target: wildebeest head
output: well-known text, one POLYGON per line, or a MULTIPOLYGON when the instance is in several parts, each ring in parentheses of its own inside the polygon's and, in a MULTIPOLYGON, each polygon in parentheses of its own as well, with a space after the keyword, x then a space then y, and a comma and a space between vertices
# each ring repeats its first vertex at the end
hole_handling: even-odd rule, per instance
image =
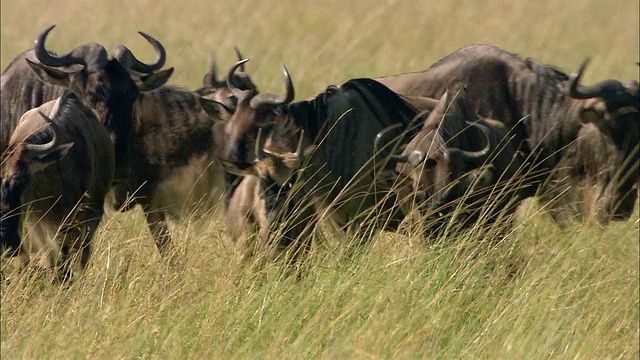
MULTIPOLYGON (((428 116, 421 130, 407 145, 401 155, 392 156, 397 163, 395 172, 400 176, 397 190, 404 196, 411 195, 420 204, 430 209, 444 204, 463 195, 466 190, 474 184, 486 185, 489 177, 487 168, 483 167, 490 153, 491 147, 488 127, 475 121, 479 119, 470 103, 462 84, 458 82, 449 88, 441 98, 438 104, 428 116)), ((392 129, 388 128, 379 134, 377 141, 385 137, 384 132, 392 129)))
POLYGON ((640 87, 638 81, 633 80, 624 85, 616 80, 609 79, 590 86, 581 85, 580 80, 589 61, 588 57, 570 79, 568 92, 573 99, 584 99, 586 103, 580 114, 583 127, 580 131, 577 143, 581 159, 581 166, 586 168, 588 180, 599 189, 597 198, 606 214, 600 214, 599 219, 627 219, 633 211, 636 197, 634 189, 639 180, 638 168, 640 159, 639 153, 640 133, 640 87))
MULTIPOLYGON (((288 70, 283 65, 286 87, 286 96, 281 96, 268 93, 260 94, 254 89, 241 90, 234 86, 233 82, 228 83, 229 91, 237 98, 237 108, 225 128, 225 142, 223 154, 223 158, 233 161, 249 162, 253 160, 249 150, 256 138, 258 129, 272 126, 277 118, 285 119, 287 112, 287 107, 293 100, 296 94, 288 70)), ((227 78, 232 79, 237 69, 249 60, 245 59, 236 63, 229 71, 227 78)))
MULTIPOLYGON (((243 90, 252 90, 257 92, 257 88, 246 71, 244 63, 239 67, 241 73, 233 73, 232 78, 218 79, 217 70, 214 54, 211 54, 209 60, 209 72, 204 76, 202 87, 195 91, 202 96, 205 96, 220 103, 232 114, 237 104, 237 100, 227 85, 231 83, 233 87, 243 90)), ((234 48, 238 57, 238 62, 244 59, 238 48, 234 48)))
POLYGON ((114 50, 113 58, 109 59, 107 52, 101 45, 94 43, 83 45, 62 56, 57 56, 45 48, 45 39, 54 26, 50 26, 36 38, 34 48, 36 61, 27 60, 30 66, 43 81, 56 85, 65 86, 75 93, 95 114, 99 121, 108 129, 115 144, 116 158, 116 179, 125 178, 129 171, 129 141, 133 127, 133 105, 140 92, 152 90, 164 84, 172 74, 173 68, 156 73, 154 72, 163 66, 166 58, 165 50, 160 43, 147 34, 140 32, 154 47, 159 54, 156 63, 151 65, 142 63, 125 47, 121 45, 114 50))
POLYGON ((222 162, 228 172, 241 176, 256 176, 259 180, 257 199, 264 202, 264 208, 260 211, 265 211, 264 218, 268 219, 269 224, 272 224, 281 213, 286 202, 291 199, 288 195, 303 195, 295 192, 300 191, 298 175, 305 161, 316 149, 315 145, 304 146, 305 141, 304 130, 300 130, 294 125, 288 122, 277 124, 265 141, 261 141, 263 130, 259 129, 255 145, 255 159, 251 163, 245 162, 234 162, 223 160, 222 162))
POLYGON ((0 205, 0 254, 8 251, 10 256, 15 255, 20 246, 19 226, 20 222, 20 207, 21 197, 29 181, 31 174, 43 169, 64 157, 74 143, 61 143, 56 133, 57 125, 44 114, 39 114, 50 124, 44 128, 40 127, 33 129, 28 137, 9 150, 9 155, 4 161, 1 168, 1 179, 0 192, 1 196, 0 205))
POLYGON ((640 87, 638 81, 632 80, 625 85, 618 81, 612 79, 606 80, 591 86, 585 86, 580 84, 583 73, 590 60, 588 57, 583 62, 577 72, 571 78, 568 91, 570 96, 575 99, 587 99, 591 100, 588 105, 581 111, 581 121, 584 123, 592 123, 604 133, 617 140, 625 135, 623 129, 629 129, 625 126, 633 123, 636 127, 640 119, 639 115, 640 103, 640 87))

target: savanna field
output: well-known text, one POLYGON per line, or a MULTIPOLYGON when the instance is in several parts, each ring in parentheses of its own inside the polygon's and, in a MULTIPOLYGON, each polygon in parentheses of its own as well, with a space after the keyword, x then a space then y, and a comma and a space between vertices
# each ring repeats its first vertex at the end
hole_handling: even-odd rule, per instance
MULTIPOLYGON (((515 228, 497 242, 491 232, 468 231, 426 242, 419 236, 382 233, 356 252, 345 252, 343 244, 355 240, 336 236, 317 246, 301 277, 293 276, 276 264, 262 268, 238 265, 219 210, 170 223, 175 245, 170 261, 159 256, 140 210, 106 216, 96 237, 92 261, 82 277, 69 286, 52 285, 42 278, 22 274, 1 285, 1 355, 3 359, 232 359, 285 359, 294 358, 357 359, 470 358, 531 359, 554 358, 589 359, 637 359, 639 355, 639 270, 638 211, 626 222, 615 222, 604 228, 590 221, 559 228, 535 201, 528 201, 519 212, 515 228)), ((16 55, 33 46, 33 39, 49 25, 57 25, 47 38, 47 47, 62 54, 83 43, 98 42, 110 50, 123 42, 143 61, 153 61, 155 52, 136 31, 144 31, 161 41, 168 52, 167 66, 177 69, 168 83, 198 89, 213 50, 222 75, 235 60, 234 45, 249 59, 247 70, 262 92, 284 93, 281 65, 286 63, 296 88, 297 101, 354 77, 371 77, 422 70, 458 48, 475 43, 491 44, 573 73, 587 55, 593 57, 582 82, 589 84, 606 79, 638 80, 639 2, 630 0, 448 1, 183 1, 63 1, 3 0, 1 4, 1 68, 5 68, 16 55)))

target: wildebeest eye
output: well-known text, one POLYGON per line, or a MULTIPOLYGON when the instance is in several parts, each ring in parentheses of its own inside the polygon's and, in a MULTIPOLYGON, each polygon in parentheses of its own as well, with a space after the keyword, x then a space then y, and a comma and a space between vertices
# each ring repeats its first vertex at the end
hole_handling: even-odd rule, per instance
POLYGON ((427 158, 424 163, 424 167, 427 169, 432 169, 436 167, 437 163, 437 161, 431 158, 427 158))

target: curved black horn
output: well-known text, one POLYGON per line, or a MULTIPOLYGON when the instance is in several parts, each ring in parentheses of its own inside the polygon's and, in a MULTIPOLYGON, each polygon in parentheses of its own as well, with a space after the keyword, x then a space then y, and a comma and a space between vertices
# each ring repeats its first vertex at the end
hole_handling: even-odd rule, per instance
POLYGON ((297 146, 296 153, 296 158, 299 163, 302 163, 303 159, 303 148, 304 134, 304 130, 301 130, 300 134, 300 138, 297 146))
POLYGON ((392 155, 390 158, 398 162, 399 163, 405 163, 409 161, 409 155, 405 155, 399 154, 401 155, 392 155))
POLYGON ((603 97, 604 94, 601 87, 597 84, 592 86, 587 87, 580 85, 580 81, 586 67, 590 63, 590 59, 588 56, 582 63, 579 68, 576 74, 572 75, 570 80, 569 89, 569 94, 572 98, 579 99, 587 99, 597 97, 603 97))
MULTIPOLYGON (((40 153, 44 153, 50 151, 56 144, 57 140, 57 136, 55 131, 53 127, 48 127, 52 135, 52 139, 48 142, 43 144, 37 144, 25 143, 25 149, 31 152, 40 153)), ((55 123, 45 114, 39 110, 40 117, 41 116, 48 122, 50 126, 55 123)))
POLYGON ((473 161, 484 160, 483 158, 488 155, 491 149, 490 133, 489 129, 485 126, 481 124, 470 122, 466 122, 471 126, 475 127, 482 132, 486 140, 486 144, 484 148, 480 150, 476 151, 468 151, 457 148, 451 148, 448 153, 450 160, 466 162, 469 161, 473 161))
POLYGON ((278 95, 270 94, 260 94, 256 96, 251 100, 250 105, 253 109, 259 110, 276 107, 277 106, 291 103, 295 97, 295 91, 292 80, 288 71, 285 65, 283 65, 283 70, 285 79, 286 91, 286 95, 283 97, 278 95))
POLYGON ((164 66, 166 59, 166 52, 162 44, 157 40, 151 36, 141 31, 137 32, 142 36, 153 46, 157 53, 157 57, 155 63, 151 64, 147 64, 143 63, 139 60, 131 52, 131 70, 137 71, 137 72, 149 74, 155 71, 160 69, 164 66))
POLYGON ((37 59, 44 65, 55 67, 61 67, 76 64, 87 65, 82 53, 81 49, 77 49, 63 56, 55 56, 45 48, 45 42, 49 33, 56 25, 52 25, 45 30, 34 40, 34 51, 37 59))
POLYGON ((260 159, 264 158, 264 154, 261 143, 263 130, 264 129, 260 128, 259 127, 254 148, 255 156, 255 158, 259 160, 260 159))
POLYGON ((251 59, 242 59, 234 64, 230 69, 228 72, 227 77, 227 86, 229 90, 236 98, 240 99, 244 93, 243 91, 235 87, 230 80, 231 79, 232 79, 235 73, 235 71, 245 63, 249 61, 251 59))
POLYGON ((398 123, 389 126, 380 131, 376 136, 374 140, 374 150, 377 154, 380 150, 381 148, 381 144, 382 142, 382 146, 386 145, 389 139, 391 132, 396 129, 401 128, 405 125, 398 123))
MULTIPOLYGON (((239 61, 241 61, 246 58, 241 54, 240 50, 236 47, 234 47, 234 49, 236 53, 238 60, 239 61)), ((240 71, 242 72, 246 72, 244 62, 240 67, 240 71)))
POLYGON ((204 76, 203 81, 203 86, 206 87, 220 88, 226 86, 226 82, 217 79, 217 67, 215 59, 215 53, 211 52, 209 55, 209 72, 204 76))

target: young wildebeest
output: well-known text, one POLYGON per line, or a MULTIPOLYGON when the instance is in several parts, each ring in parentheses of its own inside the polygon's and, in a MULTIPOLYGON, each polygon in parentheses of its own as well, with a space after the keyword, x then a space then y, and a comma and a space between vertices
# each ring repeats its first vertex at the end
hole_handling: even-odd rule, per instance
MULTIPOLYGON (((216 206, 224 189, 224 173, 217 159, 222 150, 225 120, 229 118, 235 107, 235 101, 227 86, 228 80, 216 80, 214 65, 204 80, 203 87, 193 92, 174 86, 164 86, 154 91, 142 94, 134 105, 134 130, 131 146, 132 169, 129 177, 115 188, 113 205, 116 209, 127 210, 138 204, 142 206, 148 225, 160 252, 164 255, 171 240, 166 217, 179 218, 181 214, 192 213, 193 210, 208 211, 216 206)), ((246 73, 229 76, 235 86, 253 91, 258 91, 246 73)))
POLYGON ((58 276, 63 279, 69 279, 72 257, 79 253, 76 269, 81 270, 86 267, 91 253, 91 241, 103 214, 104 199, 112 180, 114 169, 114 146, 106 129, 74 93, 68 91, 61 97, 29 111, 23 115, 8 145, 8 155, 2 164, 0 250, 9 252, 10 256, 27 255, 40 258, 41 265, 47 268, 58 267, 58 276))
POLYGON ((639 102, 640 95, 637 81, 631 81, 624 85, 618 80, 606 80, 587 87, 580 86, 580 78, 586 64, 582 65, 577 75, 572 77, 553 67, 539 64, 490 45, 472 45, 453 52, 424 71, 383 77, 376 79, 400 94, 440 98, 452 78, 461 79, 467 86, 469 99, 479 115, 501 121, 510 132, 514 133, 513 142, 527 157, 530 174, 540 174, 526 195, 543 194, 542 202, 550 202, 546 207, 554 209, 552 216, 557 221, 570 218, 574 209, 563 207, 567 199, 557 198, 556 194, 581 197, 581 194, 572 194, 571 184, 584 182, 595 184, 597 202, 601 221, 628 219, 633 210, 637 195, 634 188, 639 178, 638 166, 639 156, 638 148, 640 128, 639 102), (596 142, 603 144, 609 143, 606 153, 614 156, 582 156, 583 162, 577 165, 575 156, 568 161, 563 159, 582 131, 582 122, 601 124, 598 128, 603 138, 596 142), (562 170, 568 162, 572 168, 592 168, 593 172, 562 170), (560 172, 559 176, 547 181, 552 171, 560 172), (562 173, 573 178, 565 182, 562 173))
POLYGON ((208 210, 215 206, 224 190, 223 172, 217 160, 217 156, 222 148, 223 123, 218 122, 222 119, 224 110, 218 103, 201 97, 194 92, 175 87, 165 86, 157 90, 142 95, 135 105, 135 121, 131 147, 131 170, 129 177, 115 186, 113 206, 117 209, 127 210, 138 204, 142 206, 146 219, 159 251, 164 255, 171 240, 166 220, 167 216, 178 217, 181 213, 189 212, 195 208, 208 210))
POLYGON ((297 135, 297 129, 289 124, 282 126, 275 126, 263 146, 261 139, 262 129, 259 129, 255 149, 256 159, 251 163, 235 163, 223 161, 226 170, 234 174, 244 177, 233 193, 226 211, 228 229, 241 259, 245 258, 256 250, 262 253, 273 252, 273 258, 281 257, 288 250, 295 259, 309 249, 312 235, 316 225, 314 208, 311 199, 306 197, 301 189, 302 183, 297 181, 297 172, 301 170, 304 160, 309 157, 317 146, 311 145, 303 150, 304 130, 297 135), (254 229, 254 224, 258 229, 258 239, 251 250, 246 244, 254 229), (290 140, 299 135, 299 140, 295 151, 290 140), (275 244, 270 243, 275 236, 279 239, 275 244), (280 229, 273 226, 280 225, 280 229))
MULTIPOLYGON (((473 226, 482 216, 482 222, 491 224, 500 214, 511 214, 521 201, 522 185, 514 178, 522 169, 523 159, 514 147, 501 123, 479 118, 468 99, 464 86, 461 82, 454 82, 441 98, 439 103, 426 119, 419 133, 407 144, 401 155, 391 157, 398 163, 395 171, 387 181, 394 185, 402 198, 416 205, 422 215, 428 215, 425 219, 429 234, 451 219, 457 227, 473 226), (454 215, 454 219, 447 215, 454 215)), ((377 140, 384 141, 386 130, 379 134, 377 140)), ((389 175, 386 176, 382 174, 380 181, 389 175)))
POLYGON ((3 159, 11 135, 21 117, 25 112, 46 102, 60 97, 66 88, 72 90, 109 131, 115 144, 116 162, 115 179, 125 178, 129 171, 129 145, 133 119, 133 104, 141 92, 151 90, 165 83, 172 74, 173 68, 156 73, 152 73, 162 67, 166 59, 165 51, 161 44, 147 34, 141 33, 154 47, 158 53, 157 63, 149 65, 142 63, 122 44, 115 48, 111 60, 103 46, 94 43, 83 45, 62 56, 57 56, 45 48, 45 39, 54 26, 50 26, 36 38, 34 48, 17 56, 2 74, 0 112, 1 137, 0 148, 3 159))
MULTIPOLYGON (((232 90, 238 99, 237 109, 225 128, 225 139, 223 155, 232 172, 249 168, 254 159, 248 150, 249 144, 253 143, 259 128, 269 132, 267 136, 267 158, 258 161, 277 164, 281 166, 254 165, 253 175, 260 175, 258 182, 262 196, 273 184, 276 189, 286 189, 288 185, 287 177, 274 170, 288 168, 284 174, 296 174, 296 179, 300 184, 300 191, 308 203, 329 214, 332 222, 344 230, 369 232, 375 229, 395 229, 404 216, 395 206, 394 194, 378 193, 370 170, 378 159, 382 159, 388 152, 376 156, 373 147, 373 141, 379 132, 389 126, 400 123, 403 129, 410 126, 417 110, 387 88, 371 79, 354 79, 338 87, 332 86, 313 99, 294 103, 294 87, 285 67, 285 76, 287 92, 285 97, 269 94, 257 94, 251 91, 232 90), (293 152, 294 146, 301 137, 298 149, 306 149, 313 144, 318 147, 309 158, 309 164, 304 171, 298 171, 301 163, 300 151, 293 152)), ((234 208, 230 203, 240 185, 228 182, 226 187, 229 192, 228 206, 234 208)), ((278 218, 277 207, 267 207, 266 219, 278 218)), ((305 209, 303 205, 290 200, 292 208, 305 209)), ((257 181, 246 175, 243 181, 257 181)), ((269 200, 267 196, 264 200, 268 206, 269 200)))

